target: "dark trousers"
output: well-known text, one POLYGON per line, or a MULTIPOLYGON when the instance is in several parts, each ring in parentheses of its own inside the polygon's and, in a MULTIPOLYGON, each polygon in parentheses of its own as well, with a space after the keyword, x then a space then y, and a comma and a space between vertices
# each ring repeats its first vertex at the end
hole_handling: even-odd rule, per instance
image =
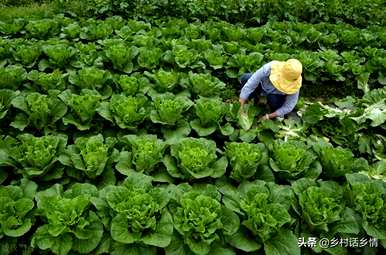
MULTIPOLYGON (((284 103, 286 98, 286 95, 272 94, 268 94, 267 97, 267 102, 271 111, 273 112, 280 108, 284 103)), ((260 85, 252 92, 251 96, 249 97, 254 99, 256 103, 260 100, 259 99, 262 89, 260 85)), ((246 73, 242 75, 240 79, 241 86, 240 90, 243 87, 252 75, 252 73, 246 73)))

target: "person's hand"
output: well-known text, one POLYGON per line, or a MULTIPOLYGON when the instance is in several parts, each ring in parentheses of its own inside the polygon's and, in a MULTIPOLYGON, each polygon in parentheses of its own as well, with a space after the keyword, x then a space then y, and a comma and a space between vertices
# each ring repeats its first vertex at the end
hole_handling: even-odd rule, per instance
POLYGON ((261 121, 268 120, 270 119, 269 114, 266 114, 262 116, 258 119, 261 121))
POLYGON ((247 114, 244 110, 240 110, 240 116, 243 117, 247 116, 247 114))

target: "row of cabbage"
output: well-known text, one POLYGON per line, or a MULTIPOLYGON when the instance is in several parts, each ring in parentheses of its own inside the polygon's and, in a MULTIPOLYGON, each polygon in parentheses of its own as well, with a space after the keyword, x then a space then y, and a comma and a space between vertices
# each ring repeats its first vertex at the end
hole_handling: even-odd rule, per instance
POLYGON ((289 185, 281 185, 261 180, 250 182, 243 182, 236 188, 223 179, 219 179, 215 184, 193 184, 165 185, 153 183, 154 178, 135 172, 130 172, 120 185, 110 185, 100 188, 88 183, 74 183, 70 186, 58 184, 45 188, 27 179, 23 179, 11 185, 0 187, 1 230, 0 245, 3 254, 31 254, 34 249, 41 254, 123 254, 158 254, 162 250, 167 254, 230 254, 255 252, 262 249, 269 255, 280 254, 301 254, 297 239, 302 237, 327 238, 341 237, 350 238, 375 238, 371 248, 364 248, 358 244, 357 248, 347 248, 344 244, 330 248, 321 247, 317 244, 311 248, 315 253, 326 252, 333 254, 351 254, 365 251, 375 254, 378 246, 385 245, 385 182, 372 180, 361 174, 347 174, 345 183, 341 185, 333 181, 316 181, 310 178, 302 178, 289 185))
POLYGON ((270 20, 284 20, 299 21, 311 23, 325 22, 336 23, 343 22, 363 27, 374 24, 384 25, 384 11, 385 3, 381 0, 363 0, 359 2, 355 0, 336 0, 327 2, 318 0, 289 0, 284 2, 275 0, 258 1, 254 0, 244 0, 240 1, 230 0, 180 0, 168 1, 148 0, 146 1, 138 0, 57 0, 53 2, 58 4, 57 8, 59 12, 80 17, 109 17, 113 15, 119 15, 132 18, 143 18, 150 19, 168 17, 184 17, 191 21, 197 20, 219 19, 226 20, 232 23, 243 23, 251 25, 263 24, 270 20))
POLYGON ((280 183, 287 183, 302 177, 329 179, 339 178, 348 173, 360 172, 378 179, 384 179, 386 159, 370 164, 366 159, 355 157, 352 151, 346 148, 335 147, 323 139, 317 138, 303 140, 294 140, 276 139, 268 143, 226 142, 217 141, 207 138, 186 137, 177 139, 160 139, 156 135, 144 134, 114 136, 105 131, 105 135, 100 134, 95 135, 91 133, 84 135, 77 134, 73 137, 60 133, 55 133, 39 136, 28 133, 20 133, 14 136, 9 135, 1 137, 1 154, 0 165, 4 167, 1 174, 1 182, 17 179, 22 175, 29 178, 38 178, 40 182, 49 181, 83 181, 94 180, 102 185, 109 183, 115 184, 116 180, 134 170, 157 176, 161 181, 174 182, 206 178, 218 178, 225 175, 237 181, 241 181, 249 179, 263 179, 280 183), (113 169, 117 169, 116 175, 113 169))
POLYGON ((27 80, 26 72, 38 69, 43 72, 51 74, 54 69, 61 69, 63 76, 78 69, 89 69, 89 73, 96 73, 100 76, 108 70, 116 74, 132 74, 137 71, 140 75, 147 71, 162 68, 166 70, 178 70, 186 73, 190 71, 211 73, 218 78, 234 86, 238 83, 236 79, 246 72, 252 72, 258 68, 264 63, 273 60, 285 60, 292 57, 300 60, 304 65, 305 93, 312 95, 334 91, 336 95, 349 94, 360 91, 364 91, 366 86, 375 87, 382 87, 385 83, 385 77, 382 71, 386 63, 385 50, 373 48, 366 48, 360 53, 356 51, 347 51, 340 54, 333 50, 322 50, 317 52, 289 49, 275 49, 276 46, 259 44, 253 46, 254 50, 250 51, 236 43, 212 45, 211 41, 198 39, 190 41, 183 39, 162 40, 157 44, 153 37, 148 37, 145 41, 142 35, 138 35, 136 41, 127 42, 122 39, 107 39, 96 44, 70 43, 64 40, 38 41, 13 40, 9 41, 5 40, 1 46, 0 88, 17 88, 27 80), (318 84, 319 80, 325 80, 330 86, 318 84), (338 90, 338 84, 343 85, 338 90))
POLYGON ((266 43, 273 40, 283 42, 292 46, 308 49, 323 47, 329 48, 333 47, 340 50, 345 50, 368 46, 375 48, 382 48, 386 41, 386 34, 382 26, 372 26, 360 29, 344 23, 337 24, 323 23, 313 24, 293 22, 283 22, 271 21, 261 26, 248 28, 241 24, 236 25, 222 21, 192 22, 190 23, 183 19, 164 19, 146 22, 134 20, 125 20, 118 15, 104 20, 88 19, 79 21, 61 16, 55 17, 35 20, 19 18, 11 21, 0 22, 0 34, 9 37, 24 37, 42 40, 54 37, 60 37, 72 40, 94 41, 109 38, 113 35, 126 38, 135 33, 148 33, 152 31, 153 35, 159 34, 166 38, 171 37, 184 37, 188 39, 206 39, 216 42, 248 41, 252 43, 261 42, 266 43))
MULTIPOLYGON (((276 122, 268 121, 273 124, 257 123, 256 115, 264 114, 266 108, 249 105, 247 110, 248 114, 244 117, 240 116, 240 107, 239 102, 225 101, 219 97, 225 88, 224 84, 215 80, 209 80, 210 75, 190 73, 186 85, 186 90, 174 93, 162 91, 161 89, 170 88, 171 82, 164 83, 169 87, 155 87, 143 86, 143 80, 125 76, 119 80, 122 90, 120 94, 112 93, 111 87, 104 88, 104 95, 89 89, 80 89, 78 93, 74 93, 70 89, 62 91, 56 90, 48 90, 48 95, 37 92, 25 91, 0 90, 0 117, 2 129, 6 130, 12 127, 22 131, 26 129, 43 132, 45 130, 60 130, 99 131, 106 127, 118 128, 130 132, 136 132, 142 130, 154 130, 155 134, 162 135, 168 139, 181 137, 189 135, 193 129, 197 136, 221 135, 233 140, 241 138, 251 141, 264 129, 280 129, 276 122)), ((348 98, 336 102, 335 108, 316 103, 306 107, 301 106, 302 100, 297 109, 303 111, 303 122, 293 122, 298 126, 298 130, 293 132, 300 137, 305 137, 317 129, 321 129, 323 135, 333 140, 336 144, 350 147, 353 135, 367 133, 366 135, 382 134, 385 127, 386 114, 385 89, 378 89, 370 92, 361 99, 348 98)), ((162 71, 158 75, 165 75, 170 73, 162 71)), ((169 78, 174 76, 163 76, 163 78, 169 78)))

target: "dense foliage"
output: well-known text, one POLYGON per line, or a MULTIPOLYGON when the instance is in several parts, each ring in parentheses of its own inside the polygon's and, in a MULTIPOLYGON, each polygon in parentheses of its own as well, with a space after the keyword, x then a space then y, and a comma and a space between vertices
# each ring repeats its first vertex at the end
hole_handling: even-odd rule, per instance
POLYGON ((381 254, 386 246, 386 149, 385 30, 381 1, 296 1, 216 1, 143 1, 85 0, 81 1, 57 1, 69 7, 60 15, 35 19, 24 17, 0 22, 0 254, 29 254, 203 255, 265 254, 269 255, 332 254, 381 254), (300 119, 290 117, 263 121, 258 118, 269 111, 261 104, 248 104, 242 110, 237 99, 240 74, 254 71, 269 60, 284 60, 297 57, 303 64, 303 85, 296 109, 300 119), (300 247, 299 239, 310 238, 376 238, 377 247, 316 246, 300 247), (305 95, 328 96, 327 102, 306 99, 305 95), (183 15, 189 19, 167 17, 183 15), (93 16, 79 17, 86 13, 93 16))

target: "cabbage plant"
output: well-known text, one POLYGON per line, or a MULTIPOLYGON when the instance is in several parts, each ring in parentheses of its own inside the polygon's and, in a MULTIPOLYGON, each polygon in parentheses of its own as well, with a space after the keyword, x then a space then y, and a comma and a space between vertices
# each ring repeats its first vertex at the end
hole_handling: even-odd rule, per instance
POLYGON ((108 78, 109 78, 109 74, 107 71, 93 67, 86 67, 76 72, 71 72, 68 79, 70 83, 82 89, 89 89, 100 90, 104 89, 104 85, 108 78))
POLYGON ((258 250, 263 246, 265 254, 270 255, 278 254, 295 255, 300 255, 300 249, 297 243, 297 238, 292 230, 295 220, 290 213, 291 208, 295 203, 295 198, 294 194, 289 186, 275 184, 275 183, 257 180, 252 182, 243 182, 236 188, 229 184, 223 181, 216 182, 218 187, 223 196, 223 201, 226 207, 239 214, 242 226, 239 231, 227 239, 232 246, 244 252, 254 252, 258 250))
POLYGON ((135 46, 129 47, 126 45, 121 41, 117 42, 118 41, 106 41, 105 43, 104 54, 106 58, 113 66, 113 68, 126 73, 130 73, 132 72, 134 68, 133 61, 136 56, 138 53, 138 48, 134 47, 135 46))
POLYGON ((170 175, 176 178, 191 179, 198 179, 207 177, 218 178, 224 175, 228 162, 225 156, 218 158, 216 144, 214 141, 201 138, 183 138, 177 143, 171 145, 171 155, 166 155, 163 161, 170 175))
POLYGON ((213 133, 219 128, 223 135, 229 135, 233 133, 234 129, 229 123, 224 125, 222 122, 229 109, 228 105, 227 105, 219 98, 215 97, 211 98, 201 97, 195 101, 194 109, 195 107, 195 113, 198 118, 195 119, 190 122, 191 127, 201 136, 207 136, 213 133))
POLYGON ((65 68, 69 64, 73 57, 76 53, 76 49, 72 47, 65 43, 53 43, 51 44, 44 45, 43 44, 42 49, 44 53, 48 58, 49 59, 44 59, 40 61, 39 66, 39 71, 43 71, 48 68, 65 68))
POLYGON ((0 66, 0 89, 16 89, 24 82, 27 77, 27 74, 25 70, 22 66, 18 65, 9 65, 5 67, 0 66))
POLYGON ((37 184, 33 182, 26 179, 22 179, 20 186, 12 185, 4 186, 0 186, 0 242, 5 242, 5 238, 3 239, 4 236, 9 237, 20 237, 26 234, 30 230, 34 223, 35 219, 33 214, 34 202, 33 200, 37 189, 37 184))
POLYGON ((16 34, 21 31, 24 27, 26 22, 26 20, 22 18, 15 18, 10 21, 11 22, 6 22, 0 21, 0 33, 4 35, 12 35, 16 34))
POLYGON ((183 95, 175 95, 169 92, 162 94, 152 94, 153 103, 154 107, 150 114, 150 118, 153 123, 160 123, 164 125, 174 125, 180 120, 184 118, 184 114, 194 103, 187 97, 183 95))
POLYGON ((365 159, 361 158, 355 158, 351 150, 345 148, 339 147, 334 147, 330 144, 321 142, 314 145, 314 149, 317 153, 321 162, 324 174, 331 178, 341 177, 348 173, 363 171, 368 171, 368 163, 365 159))
POLYGON ((33 82, 34 88, 38 91, 43 90, 41 91, 47 92, 50 90, 64 90, 66 86, 66 83, 64 77, 65 76, 59 69, 55 69, 54 71, 50 73, 40 72, 36 70, 32 70, 32 71, 28 73, 28 79, 33 82))
POLYGON ((13 107, 14 107, 24 112, 16 115, 15 119, 10 125, 20 130, 24 130, 24 128, 28 126, 32 126, 38 129, 42 129, 52 125, 59 120, 65 115, 67 111, 67 107, 55 94, 47 95, 42 94, 35 92, 26 93, 22 93, 13 99, 11 103, 13 107))
POLYGON ((0 165, 5 166, 11 166, 18 170, 19 172, 28 177, 41 176, 45 174, 56 167, 54 175, 60 175, 61 171, 60 167, 56 163, 63 152, 67 142, 67 137, 64 135, 49 135, 38 137, 25 133, 27 134, 21 134, 14 138, 10 136, 5 137, 2 141, 0 139, 0 165))
POLYGON ((230 236, 237 232, 240 222, 238 216, 233 212, 221 204, 221 197, 215 186, 209 184, 205 185, 190 186, 187 184, 182 184, 173 189, 174 199, 169 206, 173 213, 173 217, 174 227, 177 233, 174 235, 172 243, 165 250, 166 255, 176 254, 174 251, 183 250, 187 251, 183 254, 195 254, 199 255, 214 254, 233 254, 232 250, 221 242, 223 238, 230 236))
POLYGON ((139 124, 143 122, 148 116, 150 112, 150 109, 148 100, 145 96, 139 95, 135 96, 126 96, 119 94, 121 95, 114 95, 111 97, 109 102, 103 102, 97 110, 100 115, 106 119, 112 122, 117 124, 120 128, 125 129, 130 129, 135 130, 139 124))
POLYGON ((68 254, 72 251, 82 254, 90 254, 98 245, 102 238, 104 230, 100 219, 91 207, 90 199, 97 196, 98 192, 96 187, 90 184, 85 183, 81 184, 77 183, 70 188, 63 192, 63 185, 57 184, 46 190, 37 193, 36 198, 38 208, 42 222, 42 224, 32 236, 31 245, 34 248, 38 248, 42 250, 47 250, 51 253, 59 255, 64 255, 68 254))
POLYGON ((100 40, 108 37, 113 33, 113 29, 111 25, 106 22, 93 19, 88 19, 87 22, 86 26, 82 27, 79 36, 82 39, 93 41, 100 40))
POLYGON ((35 38, 42 39, 55 34, 59 31, 59 27, 58 24, 55 19, 51 19, 45 18, 47 19, 32 20, 31 19, 25 27, 26 30, 30 36, 35 38))
POLYGON ((170 197, 168 190, 163 187, 154 187, 152 184, 152 178, 141 173, 131 172, 120 186, 108 186, 101 190, 99 197, 95 202, 102 217, 106 221, 108 230, 113 240, 120 246, 126 250, 127 252, 131 250, 137 254, 138 248, 143 249, 143 254, 150 253, 157 247, 163 248, 169 245, 172 237, 173 229, 173 224, 172 217, 167 207, 170 197))
POLYGON ((162 54, 162 50, 160 48, 154 47, 141 47, 140 49, 139 47, 139 52, 137 60, 139 66, 150 70, 155 68, 158 66, 161 59, 162 54))
POLYGON ((305 224, 302 224, 302 231, 305 233, 319 234, 321 236, 328 236, 332 237, 337 235, 352 234, 358 234, 360 230, 354 211, 347 205, 343 188, 337 183, 333 181, 318 181, 308 178, 303 178, 296 181, 292 184, 293 189, 298 198, 299 206, 297 210, 298 213, 305 224))
POLYGON ((224 53, 223 49, 218 47, 217 48, 206 50, 204 53, 204 58, 213 69, 218 69, 222 68, 225 64, 227 62, 228 58, 224 53))
POLYGON ((149 83, 148 79, 144 77, 140 77, 136 75, 130 75, 132 76, 124 75, 120 75, 115 77, 115 82, 119 87, 122 91, 124 95, 130 96, 134 96, 138 93, 145 93, 148 91, 149 87, 149 83))
POLYGON ((180 75, 178 72, 172 71, 168 71, 161 69, 153 73, 145 72, 146 75, 153 80, 154 84, 154 88, 158 93, 171 92, 175 89, 180 79, 180 75))
POLYGON ((198 73, 189 72, 189 80, 190 90, 197 95, 206 97, 210 97, 218 95, 225 89, 225 85, 222 81, 208 73, 204 73, 196 74, 198 73))
POLYGON ((257 144, 251 143, 245 143, 232 142, 226 143, 225 150, 225 154, 229 160, 231 170, 230 177, 238 181, 242 181, 250 178, 254 176, 260 165, 267 163, 267 151, 264 144, 258 143, 257 144))
POLYGON ((116 167, 121 173, 125 174, 130 169, 134 169, 139 172, 144 172, 148 173, 152 172, 159 163, 161 163, 163 158, 166 147, 166 143, 162 140, 158 139, 156 135, 127 135, 122 137, 121 141, 129 146, 129 150, 120 152, 119 162, 116 167))
POLYGON ((385 201, 386 195, 386 185, 384 181, 378 180, 372 180, 362 174, 347 174, 346 176, 348 183, 351 204, 355 211, 359 213, 361 218, 361 224, 366 233, 370 236, 379 240, 380 244, 384 247, 386 247, 386 205, 385 201))
POLYGON ((62 164, 69 166, 81 171, 89 178, 94 179, 102 174, 105 169, 112 171, 111 164, 118 152, 113 148, 116 142, 115 138, 107 137, 109 138, 104 138, 102 134, 97 135, 88 137, 80 137, 76 139, 73 145, 68 145, 66 149, 65 153, 63 153, 59 159, 62 164))
POLYGON ((6 115, 11 105, 11 103, 12 99, 18 95, 19 93, 12 90, 4 89, 0 89, 0 120, 4 118, 6 115))
POLYGON ((20 44, 16 44, 11 50, 14 60, 18 62, 24 66, 28 68, 32 68, 41 54, 40 45, 37 43, 20 42, 20 44))
POLYGON ((86 89, 82 89, 80 95, 74 94, 69 91, 71 90, 66 90, 57 96, 68 106, 69 110, 67 114, 61 119, 65 125, 71 124, 76 126, 78 130, 86 130, 90 129, 92 125, 92 121, 96 113, 96 110, 99 106, 101 102, 102 97, 99 93, 93 90, 86 89))
POLYGON ((307 146, 304 142, 295 140, 281 141, 283 140, 275 140, 271 147, 271 156, 269 160, 269 164, 273 171, 277 173, 279 177, 285 180, 291 180, 298 179, 302 177, 307 177, 316 179, 321 174, 322 170, 322 166, 317 159, 317 155, 312 151, 311 146, 307 146))

